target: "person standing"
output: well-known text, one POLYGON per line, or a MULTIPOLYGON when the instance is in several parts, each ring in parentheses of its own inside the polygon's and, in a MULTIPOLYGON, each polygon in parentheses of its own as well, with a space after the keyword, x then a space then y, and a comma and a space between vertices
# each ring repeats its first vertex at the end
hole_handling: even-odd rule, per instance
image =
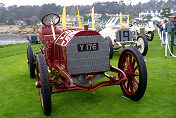
POLYGON ((175 15, 173 23, 174 33, 174 44, 176 47, 176 17, 175 15))
POLYGON ((163 42, 165 45, 166 36, 166 32, 165 34, 166 30, 166 27, 167 19, 164 19, 162 26, 163 36, 163 42))
POLYGON ((167 32, 168 34, 167 35, 168 41, 170 44, 171 38, 171 33, 174 19, 174 16, 170 16, 169 19, 169 20, 166 24, 167 32))

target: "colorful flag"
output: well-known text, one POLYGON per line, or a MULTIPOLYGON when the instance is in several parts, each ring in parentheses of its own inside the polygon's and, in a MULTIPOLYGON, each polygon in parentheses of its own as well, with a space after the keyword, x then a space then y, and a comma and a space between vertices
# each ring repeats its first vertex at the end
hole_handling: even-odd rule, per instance
POLYGON ((116 25, 118 25, 118 18, 115 24, 116 25))
POLYGON ((127 23, 129 26, 129 13, 128 15, 127 23))
POLYGON ((120 12, 120 23, 122 24, 123 23, 123 19, 122 12, 120 12))
POLYGON ((62 20, 62 24, 63 28, 66 28, 66 7, 65 5, 63 9, 62 20))
POLYGON ((95 30, 94 21, 94 6, 92 9, 92 30, 95 30))
POLYGON ((78 5, 77 5, 78 17, 79 27, 82 27, 80 16, 79 11, 78 5))

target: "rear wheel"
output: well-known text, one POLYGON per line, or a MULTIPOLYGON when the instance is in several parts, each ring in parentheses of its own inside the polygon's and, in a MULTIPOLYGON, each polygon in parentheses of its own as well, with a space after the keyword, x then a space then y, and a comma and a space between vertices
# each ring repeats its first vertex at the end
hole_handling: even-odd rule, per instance
POLYGON ((105 36, 105 39, 109 45, 109 51, 110 59, 114 58, 113 57, 113 44, 111 39, 108 35, 106 38, 105 36))
POLYGON ((33 51, 31 45, 28 45, 27 48, 27 57, 28 61, 27 59, 29 71, 30 75, 31 78, 35 78, 35 70, 34 57, 33 51))
POLYGON ((150 31, 146 33, 148 41, 152 41, 154 37, 154 32, 152 31, 150 31))
POLYGON ((138 49, 143 56, 145 56, 147 54, 148 50, 148 42, 146 36, 147 35, 139 35, 137 39, 137 40, 139 44, 138 49))
POLYGON ((51 88, 50 90, 49 77, 47 67, 45 59, 43 55, 44 54, 39 53, 38 55, 37 53, 37 63, 36 67, 37 71, 38 82, 41 83, 41 88, 39 88, 39 92, 40 96, 41 104, 45 115, 50 115, 51 111, 51 90, 50 92, 51 88))
POLYGON ((130 47, 132 46, 125 48, 121 54, 120 57, 118 65, 119 69, 120 69, 125 72, 126 75, 128 80, 125 83, 121 84, 121 88, 125 96, 134 101, 139 101, 143 96, 145 92, 147 84, 147 71, 145 63, 143 58, 139 51, 134 47, 130 47))

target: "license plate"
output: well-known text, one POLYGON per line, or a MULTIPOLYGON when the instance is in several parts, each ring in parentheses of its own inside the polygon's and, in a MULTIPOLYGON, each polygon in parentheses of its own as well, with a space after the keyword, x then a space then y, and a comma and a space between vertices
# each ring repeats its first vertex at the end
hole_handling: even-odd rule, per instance
POLYGON ((98 50, 98 43, 88 43, 86 44, 79 44, 77 45, 78 49, 78 52, 89 51, 94 51, 98 50))

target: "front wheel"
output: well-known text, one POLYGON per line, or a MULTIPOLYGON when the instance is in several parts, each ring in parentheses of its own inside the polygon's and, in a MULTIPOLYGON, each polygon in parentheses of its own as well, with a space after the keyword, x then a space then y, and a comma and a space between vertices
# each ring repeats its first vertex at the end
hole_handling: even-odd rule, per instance
POLYGON ((38 82, 41 83, 41 88, 39 88, 39 92, 40 96, 41 104, 45 115, 50 115, 51 111, 51 90, 50 92, 51 88, 50 90, 49 77, 47 67, 45 59, 43 55, 44 54, 38 53, 37 56, 37 62, 36 64, 37 68, 36 66, 37 72, 38 82))
POLYGON ((147 54, 148 50, 148 42, 146 36, 147 35, 139 35, 137 38, 137 39, 139 46, 137 47, 141 54, 144 56, 147 54))
POLYGON ((154 37, 154 32, 152 31, 150 31, 146 33, 148 41, 152 41, 154 37))
POLYGON ((120 57, 118 65, 119 69, 120 69, 125 72, 125 73, 127 77, 127 81, 125 83, 121 84, 121 88, 125 96, 134 101, 139 101, 143 96, 145 92, 147 84, 147 71, 145 63, 143 57, 138 50, 134 47, 130 47, 132 46, 125 48, 121 54, 120 57))

